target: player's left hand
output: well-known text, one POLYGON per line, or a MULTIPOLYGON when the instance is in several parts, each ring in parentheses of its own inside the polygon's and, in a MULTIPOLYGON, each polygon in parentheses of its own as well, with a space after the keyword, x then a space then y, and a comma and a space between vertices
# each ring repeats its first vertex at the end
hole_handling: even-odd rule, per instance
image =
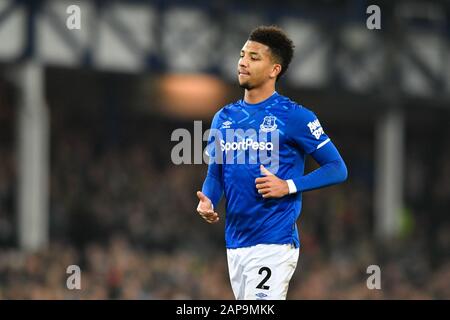
POLYGON ((284 196, 289 194, 289 188, 287 182, 284 180, 279 178, 273 174, 262 165, 260 167, 263 177, 255 178, 256 187, 260 195, 261 193, 263 198, 280 198, 284 196))

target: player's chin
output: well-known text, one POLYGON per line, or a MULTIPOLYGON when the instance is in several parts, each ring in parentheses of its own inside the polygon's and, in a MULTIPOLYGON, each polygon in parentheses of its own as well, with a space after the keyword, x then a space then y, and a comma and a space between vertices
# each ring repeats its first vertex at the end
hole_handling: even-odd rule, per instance
POLYGON ((239 79, 239 84, 241 88, 246 89, 251 89, 251 86, 249 82, 250 81, 244 80, 239 79))

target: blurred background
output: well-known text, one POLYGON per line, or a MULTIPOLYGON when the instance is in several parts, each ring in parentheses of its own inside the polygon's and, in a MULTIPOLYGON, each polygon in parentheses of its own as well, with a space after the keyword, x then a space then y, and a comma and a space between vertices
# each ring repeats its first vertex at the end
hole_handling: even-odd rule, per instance
MULTIPOLYGON (((0 299, 234 299, 228 277, 224 239, 224 219, 217 225, 208 225, 196 214, 196 190, 200 190, 208 166, 193 161, 175 166, 171 160, 173 129, 184 128, 194 136, 194 120, 202 120, 203 131, 209 128, 213 114, 224 105, 241 98, 244 92, 237 86, 236 69, 239 53, 251 30, 260 24, 275 24, 285 29, 296 45, 295 57, 286 76, 278 82, 277 91, 315 111, 347 163, 350 178, 343 184, 303 194, 303 212, 298 222, 302 245, 298 267, 290 286, 288 299, 450 299, 450 1, 396 1, 326 0, 304 1, 177 1, 26 1, 0 0, 0 299), (81 290, 69 290, 66 285, 68 265, 81 266, 81 290), (369 265, 379 265, 381 272, 381 290, 369 290, 366 285, 369 265), (366 11, 374 3, 380 7, 380 29, 369 29, 367 21, 377 10, 366 11), (77 10, 71 4, 79 7, 81 29, 70 29, 77 10)), ((317 166, 309 159, 307 172, 317 166)), ((223 200, 218 212, 225 216, 223 200)))

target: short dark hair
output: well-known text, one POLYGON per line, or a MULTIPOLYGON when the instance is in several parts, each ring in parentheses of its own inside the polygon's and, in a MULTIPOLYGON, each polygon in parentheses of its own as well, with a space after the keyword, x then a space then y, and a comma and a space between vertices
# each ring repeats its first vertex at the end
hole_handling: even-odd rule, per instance
POLYGON ((293 56, 294 48, 295 47, 292 41, 286 34, 282 29, 274 25, 269 26, 259 26, 252 31, 249 36, 248 40, 257 42, 265 45, 269 47, 271 51, 272 55, 276 62, 280 64, 282 67, 280 74, 277 76, 277 80, 286 72, 291 61, 293 56))

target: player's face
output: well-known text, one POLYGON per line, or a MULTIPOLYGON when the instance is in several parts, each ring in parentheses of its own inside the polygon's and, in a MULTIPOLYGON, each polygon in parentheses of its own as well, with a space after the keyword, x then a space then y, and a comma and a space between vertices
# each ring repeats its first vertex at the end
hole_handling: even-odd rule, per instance
POLYGON ((247 41, 241 50, 240 57, 238 64, 238 79, 241 87, 249 90, 260 86, 273 77, 275 64, 272 60, 270 49, 268 46, 254 41, 247 41))

